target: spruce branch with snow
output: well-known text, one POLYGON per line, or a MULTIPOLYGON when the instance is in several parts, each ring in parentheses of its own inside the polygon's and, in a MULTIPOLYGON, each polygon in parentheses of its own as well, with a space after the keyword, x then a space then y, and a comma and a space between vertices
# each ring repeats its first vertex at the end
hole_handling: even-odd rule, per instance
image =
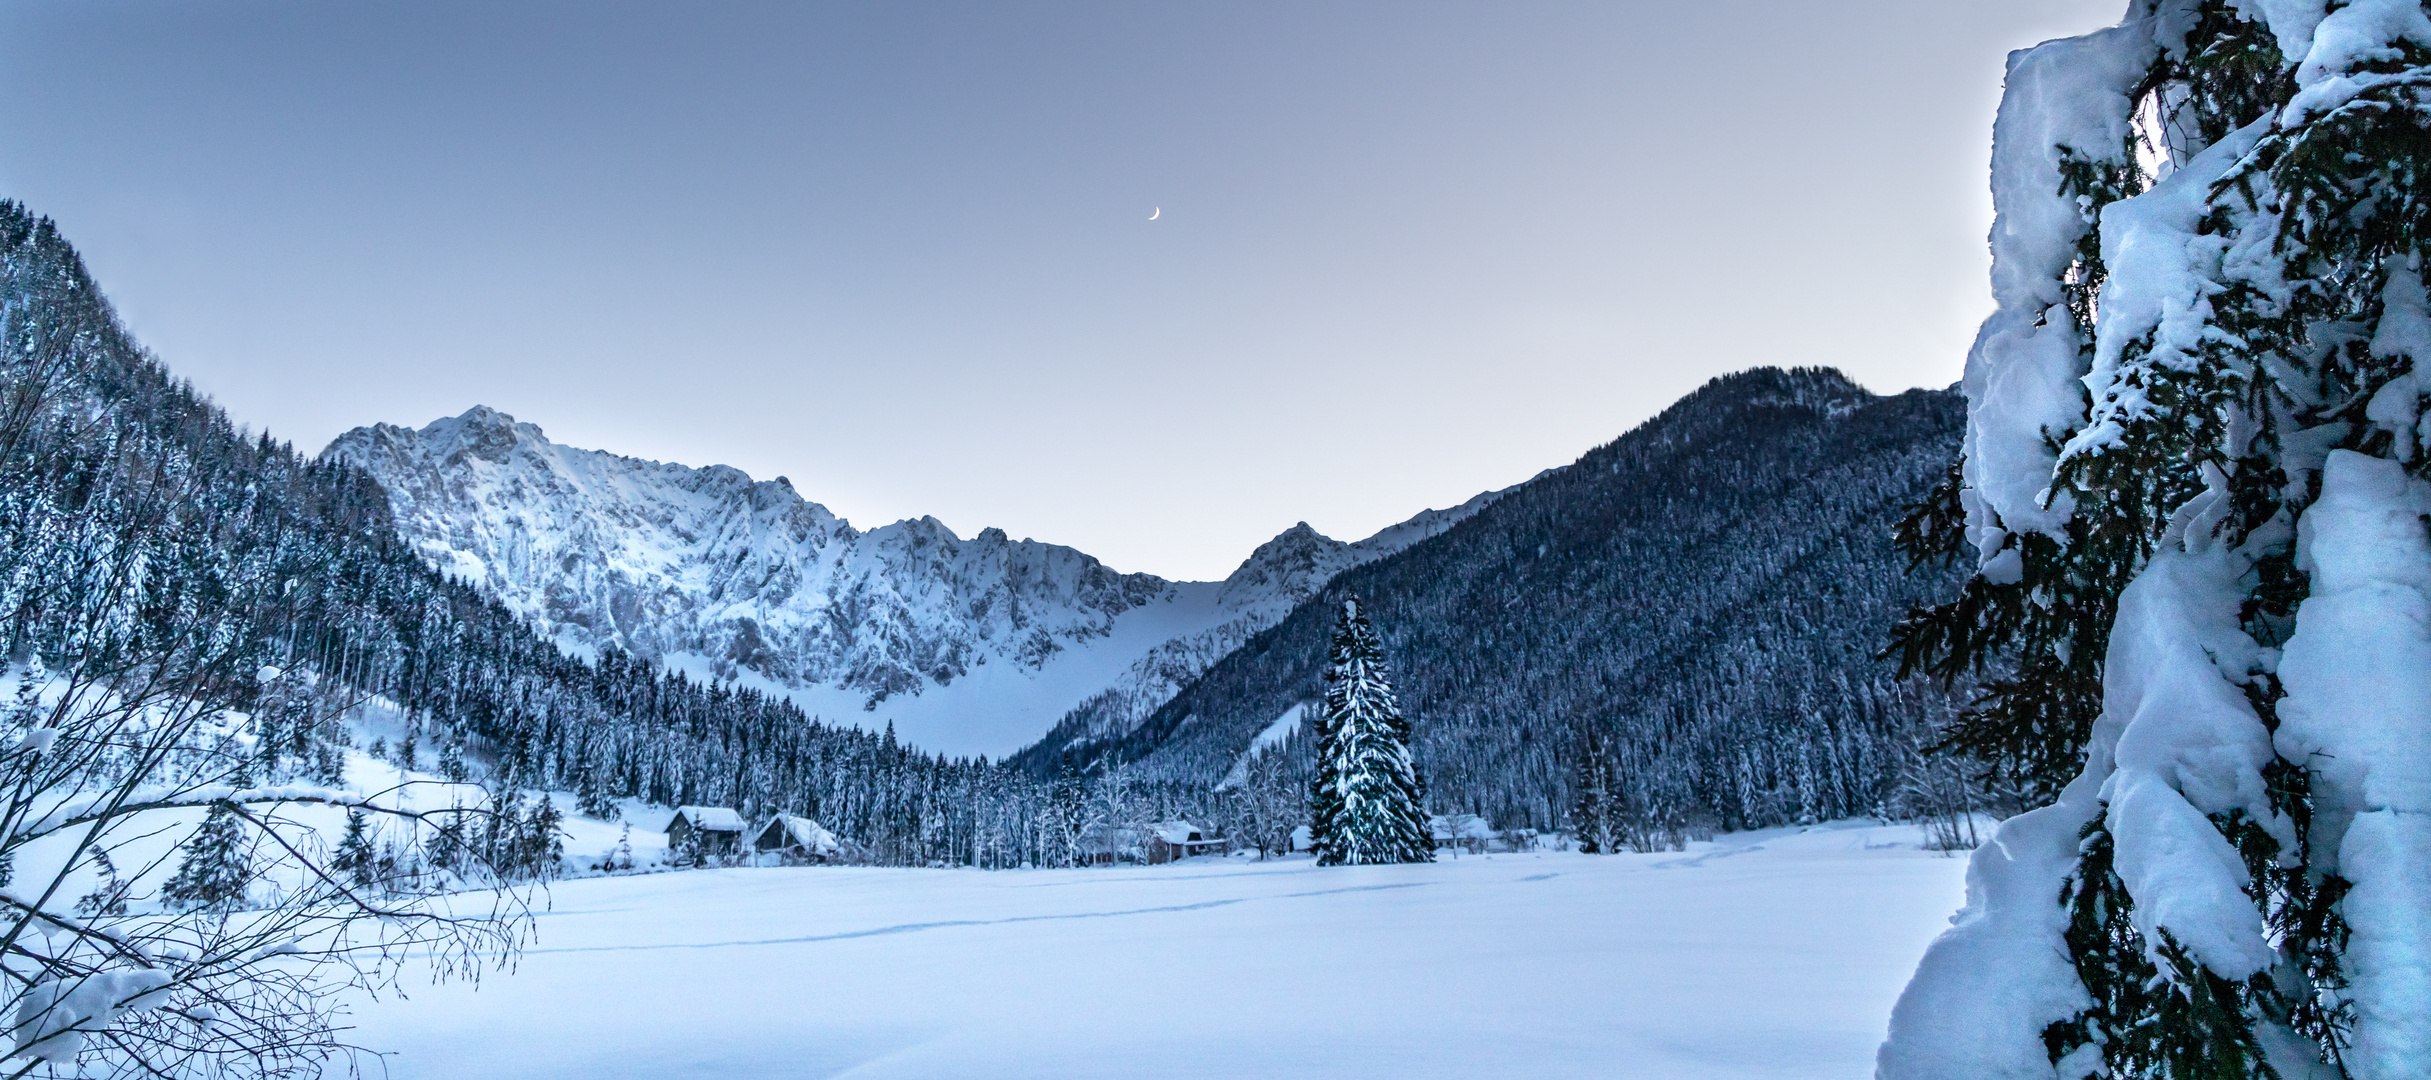
POLYGON ((1977 571, 1960 601, 1911 617, 1893 646, 1906 666, 1952 679, 1983 673, 1986 692, 1951 739, 2049 804, 2005 822, 1971 862, 1968 905, 1926 956, 1895 1012, 1879 1066, 1885 1080, 1972 1077, 2421 1077, 2431 1056, 2431 632, 2431 482, 2418 360, 2431 358, 2431 317, 2422 274, 2431 217, 2431 18, 2415 0, 2136 0, 2120 26, 2014 53, 1993 138, 1995 311, 1967 361, 1970 420, 1961 472, 1902 529, 1918 559, 1973 553, 1977 571))

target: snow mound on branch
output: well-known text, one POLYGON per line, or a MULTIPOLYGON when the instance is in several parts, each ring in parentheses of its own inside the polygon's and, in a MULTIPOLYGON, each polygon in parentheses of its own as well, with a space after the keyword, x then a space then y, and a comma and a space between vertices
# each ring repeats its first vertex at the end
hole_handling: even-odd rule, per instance
POLYGON ((2289 57, 2303 56, 2311 47, 2315 31, 2324 16, 2325 0, 2231 0, 2232 6, 2249 19, 2259 19, 2271 30, 2283 55, 2289 57))
POLYGON ((2217 548, 2193 554, 2165 549, 2123 594, 2106 664, 2105 720, 2116 720, 2111 772, 2100 789, 2116 845, 2116 871, 2136 903, 2132 918, 2150 949, 2158 950, 2165 930, 2210 970, 2239 981, 2269 966, 2273 958, 2259 911, 2244 892, 2252 880, 2240 855, 2207 816, 2238 811, 2266 823, 2287 848, 2297 843, 2292 826, 2272 810, 2261 770, 2272 758, 2270 737, 2240 688, 2258 657, 2260 647, 2238 626, 2245 561, 2217 548))
POLYGON ((2111 160, 2122 155, 2133 107, 2129 98, 2157 48, 2138 29, 2121 27, 2080 38, 2047 42, 2009 57, 2006 92, 1996 120, 1992 171, 1996 216, 1990 239, 1994 257, 1993 292, 2000 309, 1983 326, 1968 359, 1964 384, 1970 406, 1964 455, 1971 528, 1986 560, 1995 557, 2012 531, 2057 532, 2074 507, 2064 492, 2045 506, 2056 462, 2049 443, 2078 426, 2083 420, 2081 341, 2058 285, 2091 221, 2084 205, 2062 194, 2064 149, 2088 160, 2111 160))
MULTIPOLYGON (((2344 74, 2365 63, 2403 60, 2405 54, 2398 46, 2400 41, 2431 49, 2431 23, 2418 0, 2353 0, 2317 21, 2295 75, 2299 86, 2310 86, 2344 74)), ((2317 11, 2321 4, 2306 5, 2317 11)))
POLYGON ((1877 1065, 1881 1080, 1957 1077, 2053 1077, 2041 1033, 2093 1004, 2064 949, 2068 910, 2054 900, 2078 863, 2080 831, 2100 813, 2115 838, 2117 871, 2137 903, 2133 919, 2151 943, 2164 928, 2209 968, 2232 979, 2250 976, 2273 960, 2259 915, 2242 891, 2249 878, 2241 859, 2204 815, 2242 809, 2293 842, 2285 823, 2272 816, 2259 771, 2271 756, 2268 737, 2237 685, 2260 650, 2237 625, 2242 559, 2206 545, 2196 552, 2165 548, 2123 595, 2107 664, 2113 678, 2089 745, 2087 767, 2054 804, 2005 821, 1970 863, 1968 905, 1930 949, 1896 1009, 1877 1065))
POLYGON ((96 973, 72 979, 54 978, 45 980, 28 989, 20 1000, 11 1030, 9 1058, 21 1056, 54 1063, 74 1062, 88 1034, 106 1030, 127 1012, 150 1010, 167 1004, 169 973, 157 969, 137 969, 96 973))
POLYGON ((2089 424, 2069 442, 2063 457, 2100 452, 2117 441, 2127 426, 2147 417, 2150 406, 2143 389, 2151 380, 2130 377, 2141 368, 2189 369, 2200 346, 2219 337, 2209 297, 2221 289, 2222 265, 2231 244, 2227 236, 2198 234, 2197 226, 2210 211, 2210 189, 2272 126, 2267 117, 2237 131, 2202 152, 2143 195, 2111 204, 2102 211, 2104 264, 2112 270, 2102 293, 2094 361, 2084 381, 2094 397, 2089 424), (2126 355, 2128 344, 2145 340, 2149 334, 2149 349, 2131 360, 2126 355))
POLYGON ((2324 468, 2321 497, 2303 517, 2299 558, 2313 585, 2278 670, 2288 695, 2279 709, 2278 751, 2313 770, 2317 843, 2335 843, 2341 872, 2355 886, 2340 906, 2353 931, 2344 961, 2359 1015, 2348 1059, 2360 1077, 2406 1077, 2431 1056, 2431 900, 2431 711, 2431 545, 2422 520, 2431 510, 2431 485, 2408 477, 2396 462, 2335 450, 2324 468))

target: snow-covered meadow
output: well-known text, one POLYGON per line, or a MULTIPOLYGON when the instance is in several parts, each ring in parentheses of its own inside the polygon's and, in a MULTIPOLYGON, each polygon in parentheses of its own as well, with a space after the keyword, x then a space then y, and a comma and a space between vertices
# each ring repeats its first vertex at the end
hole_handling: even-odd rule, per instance
POLYGON ((1848 824, 1732 835, 1683 853, 1606 856, 1549 853, 1466 856, 1430 865, 1320 868, 1305 860, 1199 859, 1154 868, 1018 871, 745 868, 561 881, 518 968, 471 985, 409 986, 410 998, 358 1002, 354 1042, 383 1050, 397 1080, 498 1077, 1855 1077, 1869 1074, 1891 1005, 1924 948, 1962 901, 1965 860, 1919 850, 1914 827, 1848 824))

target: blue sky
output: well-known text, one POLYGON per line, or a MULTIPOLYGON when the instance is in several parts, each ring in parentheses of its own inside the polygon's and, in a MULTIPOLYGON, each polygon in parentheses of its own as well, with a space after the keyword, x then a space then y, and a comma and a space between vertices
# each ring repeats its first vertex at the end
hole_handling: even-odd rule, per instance
POLYGON ((1880 392, 1952 383, 1985 300, 1986 153, 2005 51, 2115 21, 2117 0, 1629 3, 817 4, 16 2, 0 7, 0 191, 60 220, 139 336, 246 422, 314 449, 357 423, 418 423, 488 403, 576 445, 778 476, 861 525, 932 513, 966 536, 992 525, 1174 578, 1221 577, 1257 543, 1301 519, 1344 539, 1572 460, 1715 375, 1761 364, 1835 364, 1880 392))

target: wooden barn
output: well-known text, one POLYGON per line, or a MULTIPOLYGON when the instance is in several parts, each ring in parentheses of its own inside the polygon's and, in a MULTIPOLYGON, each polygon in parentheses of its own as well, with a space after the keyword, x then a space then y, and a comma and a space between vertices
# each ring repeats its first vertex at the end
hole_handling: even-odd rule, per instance
POLYGON ((1200 827, 1186 820, 1173 820, 1140 827, 1096 826, 1083 833, 1080 845, 1084 864, 1107 865, 1130 862, 1161 864, 1198 854, 1223 853, 1229 850, 1229 841, 1211 837, 1200 827))
POLYGON ((1144 850, 1145 862, 1154 865, 1202 854, 1221 854, 1229 847, 1226 840, 1210 837, 1198 826, 1186 820, 1174 820, 1151 825, 1146 832, 1144 850))
POLYGON ((729 858, 741 854, 746 824, 735 810, 722 807, 681 806, 666 828, 670 852, 689 854, 700 860, 729 858))
POLYGON ((809 818, 780 814, 772 817, 755 835, 752 846, 755 852, 778 855, 788 863, 820 864, 838 861, 843 855, 842 843, 833 834, 809 818))

